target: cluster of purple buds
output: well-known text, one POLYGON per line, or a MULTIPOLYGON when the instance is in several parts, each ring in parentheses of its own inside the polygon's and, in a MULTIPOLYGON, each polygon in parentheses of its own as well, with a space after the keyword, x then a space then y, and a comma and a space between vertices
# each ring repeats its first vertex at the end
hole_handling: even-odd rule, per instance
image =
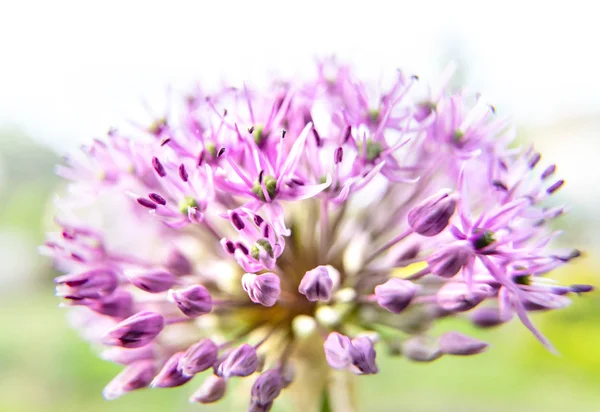
POLYGON ((144 387, 166 388, 186 384, 201 372, 211 371, 189 400, 208 404, 224 397, 230 380, 255 376, 248 403, 250 411, 268 411, 282 391, 307 377, 294 373, 296 363, 306 354, 306 339, 319 341, 317 358, 337 369, 357 374, 377 374, 376 348, 382 347, 416 362, 432 361, 448 355, 475 355, 487 349, 486 343, 453 331, 433 337, 428 328, 438 319, 457 315, 481 328, 500 325, 516 317, 549 349, 551 345, 529 320, 530 311, 561 309, 570 303, 569 296, 592 290, 588 285, 559 286, 546 275, 579 255, 578 251, 555 252, 548 246, 557 234, 546 224, 563 213, 565 207, 548 207, 548 200, 562 185, 554 165, 542 166, 541 156, 531 148, 516 147, 514 128, 480 97, 447 90, 448 72, 437 86, 425 93, 417 77, 398 73, 390 87, 375 94, 346 67, 327 61, 319 63, 316 77, 309 81, 279 81, 266 90, 229 87, 214 91, 196 90, 182 104, 148 126, 128 132, 113 130, 69 158, 57 171, 70 182, 66 194, 57 200, 59 232, 51 233, 42 249, 64 274, 56 279, 56 293, 78 317, 84 337, 107 348, 101 356, 126 367, 103 391, 107 400, 144 387))

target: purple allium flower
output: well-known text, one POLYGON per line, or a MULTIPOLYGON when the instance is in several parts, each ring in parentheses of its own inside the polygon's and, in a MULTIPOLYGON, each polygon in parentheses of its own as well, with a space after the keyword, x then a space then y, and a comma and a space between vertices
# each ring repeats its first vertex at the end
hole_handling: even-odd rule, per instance
MULTIPOLYGON (((529 312, 566 308, 572 296, 591 291, 588 285, 562 286, 548 279, 549 273, 581 255, 579 251, 555 252, 548 245, 557 235, 548 224, 566 211, 548 204, 564 182, 532 147, 515 148, 515 128, 481 97, 446 90, 452 70, 445 71, 439 84, 423 99, 417 77, 400 73, 377 95, 347 67, 323 60, 312 80, 279 79, 266 89, 225 87, 211 92, 194 89, 182 105, 150 123, 131 131, 112 129, 105 138, 92 141, 58 167, 58 173, 70 182, 65 197, 58 200, 57 228, 40 249, 64 275, 56 279, 56 292, 90 341, 108 346, 101 356, 126 367, 103 391, 108 400, 146 386, 167 387, 182 385, 204 370, 214 369, 190 398, 191 402, 212 403, 224 397, 228 380, 263 372, 254 382, 249 410, 266 412, 292 380, 309 380, 295 364, 301 356, 315 363, 324 357, 330 368, 362 374, 377 374, 376 348, 385 347, 416 362, 432 362, 445 354, 462 355, 480 353, 487 344, 452 332, 437 338, 429 330, 440 317, 465 317, 478 327, 492 327, 517 317, 544 345, 552 347, 529 319, 529 312), (376 337, 381 325, 401 328, 397 336, 376 337), (310 337, 321 349, 314 354, 302 340, 310 337)), ((313 393, 322 394, 326 387, 317 387, 313 393)))

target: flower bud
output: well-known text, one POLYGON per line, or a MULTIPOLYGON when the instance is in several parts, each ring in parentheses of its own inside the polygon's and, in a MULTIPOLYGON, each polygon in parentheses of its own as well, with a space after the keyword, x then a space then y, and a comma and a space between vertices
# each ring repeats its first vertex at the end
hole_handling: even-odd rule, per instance
POLYGON ((470 318, 473 323, 477 326, 482 328, 486 328, 500 325, 510 320, 513 316, 512 311, 505 311, 506 313, 502 313, 499 308, 495 307, 481 307, 472 312, 470 318))
POLYGON ((103 342, 108 345, 119 346, 127 348, 136 348, 144 346, 148 344, 161 332, 164 327, 164 319, 160 314, 147 311, 143 311, 133 315, 121 322, 108 332, 103 342))
POLYGON ((443 355, 434 339, 424 336, 413 336, 402 342, 401 349, 402 354, 409 359, 418 362, 430 362, 436 360, 443 355))
POLYGON ((243 377, 248 376, 255 372, 258 366, 258 357, 255 348, 248 344, 243 344, 232 351, 218 367, 218 374, 226 379, 235 376, 243 377))
POLYGON ((391 278, 385 283, 375 287, 375 296, 379 305, 390 312, 395 313, 400 313, 408 306, 415 295, 418 289, 417 285, 410 281, 396 278, 391 278))
POLYGON ((428 266, 432 273, 440 277, 449 278, 457 274, 462 267, 466 264, 472 253, 466 245, 459 243, 453 243, 444 246, 430 255, 427 259, 428 266))
POLYGON ((130 277, 132 284, 141 289, 149 293, 160 293, 168 290, 177 283, 177 277, 170 272, 160 269, 152 270, 136 274, 130 277))
POLYGON ((306 272, 299 285, 298 289, 301 294, 305 295, 308 300, 312 302, 318 301, 322 301, 326 302, 330 300, 333 286, 333 282, 329 274, 328 269, 324 266, 317 266, 317 267, 307 272, 306 272))
POLYGON ((140 360, 131 364, 120 373, 104 388, 103 393, 104 398, 108 400, 114 400, 126 393, 148 386, 152 380, 156 372, 156 368, 153 360, 140 360))
POLYGON ((276 303, 281 291, 280 286, 280 280, 278 276, 273 273, 268 272, 260 275, 257 275, 249 273, 244 274, 242 278, 242 284, 243 288, 254 303, 258 303, 264 306, 271 307, 276 303))
POLYGON ((183 289, 170 291, 169 298, 176 304, 180 311, 187 316, 193 318, 208 313, 212 310, 212 299, 207 289, 201 285, 193 285, 183 289))
POLYGON ((279 369, 270 369, 260 375, 253 384, 251 391, 251 404, 256 403, 260 405, 266 405, 270 403, 278 397, 283 387, 284 383, 283 378, 279 369))
POLYGON ((130 292, 122 290, 116 290, 115 292, 103 298, 91 301, 87 306, 94 311, 101 314, 115 318, 123 319, 133 314, 133 298, 130 292))
POLYGON ((165 264, 168 269, 177 276, 181 276, 191 274, 193 270, 193 266, 186 256, 177 249, 172 249, 167 256, 165 264))
POLYGON ((152 345, 143 347, 140 348, 130 349, 119 347, 112 347, 105 350, 101 353, 101 358, 105 360, 120 364, 127 365, 131 364, 136 361, 146 359, 153 359, 155 354, 152 345))
POLYGON ((456 206, 456 197, 451 195, 445 190, 443 190, 425 199, 411 210, 408 215, 408 222, 411 228, 417 233, 423 236, 434 236, 440 233, 447 227, 449 220, 455 212, 456 206))
POLYGON ((94 269, 75 274, 64 275, 56 278, 55 281, 57 283, 56 292, 57 296, 69 299, 98 299, 104 296, 110 295, 118 286, 118 281, 117 276, 112 269, 100 268, 102 269, 94 269))
POLYGON ((351 352, 352 372, 359 374, 374 374, 378 373, 378 368, 376 364, 376 352, 374 348, 372 340, 365 336, 363 336, 351 340, 352 348, 351 352))
POLYGON ((213 366, 216 362, 218 357, 218 347, 211 339, 202 339, 201 341, 189 347, 179 361, 179 367, 185 375, 192 376, 195 374, 206 370, 213 366))
POLYGON ((162 369, 154 379, 151 384, 152 387, 164 388, 181 386, 189 381, 193 377, 183 374, 179 367, 180 361, 184 353, 182 352, 178 352, 171 356, 164 365, 162 369))
POLYGON ((457 332, 446 332, 440 337, 439 341, 440 351, 445 354, 465 356, 477 354, 483 352, 488 347, 487 343, 470 337, 457 332))
POLYGON ((201 386, 190 398, 190 402, 198 402, 204 404, 212 403, 217 401, 221 399, 224 395, 226 390, 226 380, 220 376, 212 375, 205 379, 201 386))
POLYGON ((436 295, 437 304, 444 310, 450 312, 463 312, 472 309, 494 293, 494 288, 487 284, 474 284, 470 289, 465 283, 447 283, 446 285, 442 286, 436 295))
POLYGON ((331 332, 324 343, 324 348, 327 362, 333 369, 342 369, 348 366, 352 360, 351 354, 352 348, 352 344, 350 338, 341 334, 336 332, 331 332))

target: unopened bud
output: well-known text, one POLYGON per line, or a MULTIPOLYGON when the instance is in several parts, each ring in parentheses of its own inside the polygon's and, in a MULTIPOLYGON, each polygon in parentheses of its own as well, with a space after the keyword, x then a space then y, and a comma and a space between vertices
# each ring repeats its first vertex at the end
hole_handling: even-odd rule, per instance
POLYGON ((467 262, 472 253, 466 245, 457 242, 442 247, 437 251, 433 253, 426 259, 431 273, 441 277, 448 278, 456 275, 467 262))
POLYGON ((400 313, 408 306, 415 295, 418 289, 417 285, 410 281, 396 278, 391 278, 385 283, 375 287, 375 296, 379 305, 390 312, 395 313, 400 313))
POLYGON ((202 339, 201 341, 189 347, 179 361, 179 367, 185 375, 192 376, 195 374, 206 370, 213 366, 216 362, 218 357, 218 347, 211 339, 202 339))
POLYGON ((142 272, 130 276, 132 284, 145 291, 151 293, 160 293, 168 290, 177 283, 177 277, 170 272, 160 269, 142 272))
POLYGON ((113 270, 101 268, 102 269, 94 269, 79 273, 60 276, 55 279, 56 285, 56 294, 67 299, 98 299, 104 296, 110 295, 118 286, 118 280, 116 275, 113 270))
POLYGON ((151 387, 167 388, 180 386, 188 382, 192 377, 184 374, 183 374, 179 367, 179 362, 183 355, 183 352, 178 352, 171 356, 167 361, 161 370, 151 383, 151 387))
POLYGON ((165 322, 163 317, 157 313, 147 311, 143 311, 133 315, 121 322, 108 332, 103 342, 108 345, 119 346, 127 348, 136 348, 144 346, 148 344, 161 332, 164 327, 165 322))
POLYGON ((139 360, 129 365, 120 373, 104 388, 103 393, 104 398, 108 400, 114 400, 126 393, 130 392, 134 390, 146 387, 150 384, 156 372, 156 368, 153 360, 139 360))
POLYGON ((446 354, 464 356, 477 354, 483 352, 488 347, 487 343, 456 332, 446 332, 440 337, 439 341, 440 351, 446 354))
POLYGON ((299 292, 307 297, 308 300, 312 302, 318 301, 322 301, 326 302, 330 300, 333 286, 333 282, 329 274, 328 269, 324 266, 317 266, 317 267, 305 273, 304 277, 302 279, 298 288, 299 292))
POLYGON ((279 396, 284 384, 283 378, 279 369, 270 369, 260 375, 253 384, 251 391, 251 403, 256 403, 260 405, 266 405, 272 402, 279 396))
POLYGON ((258 357, 255 348, 248 344, 243 344, 232 351, 218 367, 218 374, 225 378, 229 378, 233 376, 245 377, 250 375, 255 372, 258 366, 258 357))
POLYGON ((189 398, 191 403, 198 402, 204 404, 212 403, 217 401, 221 399, 225 394, 227 384, 225 379, 219 376, 211 375, 205 379, 200 388, 189 398))
POLYGON ((424 236, 434 236, 442 232, 447 226, 451 217, 454 213, 456 208, 456 196, 450 195, 445 189, 425 199, 411 210, 408 215, 408 221, 411 228, 417 233, 424 236))
POLYGON ((178 290, 172 290, 170 293, 170 298, 185 315, 192 318, 208 313, 212 310, 212 299, 207 289, 201 285, 193 285, 186 288, 178 290))
POLYGON ((273 306, 276 302, 281 292, 280 285, 280 280, 278 276, 273 273, 268 272, 263 274, 257 275, 249 273, 244 274, 242 278, 242 284, 243 288, 254 303, 258 303, 268 307, 273 306))

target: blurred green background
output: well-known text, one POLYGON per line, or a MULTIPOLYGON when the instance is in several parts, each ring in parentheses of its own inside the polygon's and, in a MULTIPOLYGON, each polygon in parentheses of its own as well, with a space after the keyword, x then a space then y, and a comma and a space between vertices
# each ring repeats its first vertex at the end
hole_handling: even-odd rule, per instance
MULTIPOLYGON (((99 359, 94 351, 68 324, 65 310, 58 307, 58 299, 53 296, 52 272, 48 261, 36 255, 36 246, 43 242, 43 228, 49 222, 52 192, 60 182, 50 173, 58 158, 54 152, 35 143, 16 128, 6 128, 0 132, 0 194, 0 253, 3 263, 0 297, 0 319, 3 329, 0 339, 0 411, 133 411, 238 410, 233 389, 226 402, 204 407, 187 404, 188 395, 199 385, 200 380, 193 381, 182 388, 138 391, 110 403, 102 399, 101 390, 119 371, 120 367, 99 359)), ((600 295, 595 292, 584 297, 575 297, 572 307, 559 311, 533 316, 535 320, 560 351, 561 356, 550 355, 518 321, 497 329, 484 331, 472 330, 466 322, 455 319, 442 322, 437 329, 458 329, 490 342, 492 347, 487 353, 471 358, 443 358, 431 364, 421 364, 386 357, 385 353, 378 354, 381 373, 375 376, 361 377, 357 386, 361 411, 565 411, 600 411, 600 295)), ((557 277, 568 283, 598 283, 597 262, 593 257, 594 244, 584 258, 558 273, 557 277)), ((558 223, 577 230, 584 217, 576 216, 558 223)), ((584 248, 577 236, 571 233, 569 240, 584 248)), ((274 410, 289 410, 283 401, 274 410)))

